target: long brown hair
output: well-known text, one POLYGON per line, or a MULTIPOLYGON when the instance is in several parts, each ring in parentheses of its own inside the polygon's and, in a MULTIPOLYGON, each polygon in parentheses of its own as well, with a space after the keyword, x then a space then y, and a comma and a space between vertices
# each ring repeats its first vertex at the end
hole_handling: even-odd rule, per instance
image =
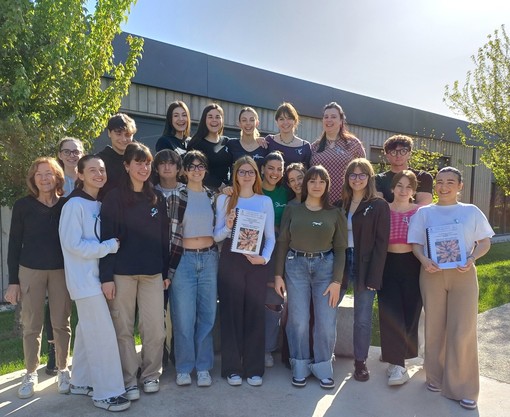
MULTIPOLYGON (((123 158, 124 164, 129 165, 133 160, 137 162, 152 162, 153 158, 149 148, 143 144, 138 142, 133 142, 127 145, 123 158)), ((126 173, 125 181, 122 181, 120 187, 126 203, 133 204, 136 200, 136 195, 133 188, 133 185, 128 173, 126 173)), ((142 193, 154 206, 157 202, 157 197, 150 179, 147 179, 143 184, 142 193)))
POLYGON ((330 186, 331 182, 329 174, 325 167, 321 165, 316 165, 309 168, 305 175, 303 181, 301 201, 305 202, 308 196, 308 182, 313 179, 320 178, 326 182, 326 187, 325 191, 321 197, 320 200, 323 209, 327 209, 331 208, 329 201, 329 196, 330 186))
MULTIPOLYGON (((342 108, 339 104, 335 102, 331 102, 324 107, 323 113, 329 109, 336 109, 340 115, 341 125, 338 135, 343 140, 347 141, 351 139, 357 139, 348 129, 345 114, 342 108)), ((319 153, 324 151, 326 147, 327 143, 326 133, 324 130, 319 140, 319 145, 316 151, 319 153)))
POLYGON ((234 163, 232 180, 233 186, 233 192, 231 196, 226 200, 227 207, 226 208, 227 215, 232 209, 236 207, 239 198, 240 192, 240 186, 238 180, 237 182, 239 169, 242 165, 249 164, 253 168, 256 174, 255 177, 255 181, 253 187, 253 193, 263 195, 262 188, 262 182, 258 168, 256 162, 249 156, 243 156, 234 163))
POLYGON ((342 193, 343 207, 346 208, 350 205, 353 197, 353 192, 349 182, 349 175, 353 173, 356 168, 359 168, 363 174, 364 173, 368 175, 368 180, 364 195, 362 200, 367 201, 378 198, 375 181, 375 172, 370 162, 364 158, 356 158, 350 162, 346 169, 342 193))

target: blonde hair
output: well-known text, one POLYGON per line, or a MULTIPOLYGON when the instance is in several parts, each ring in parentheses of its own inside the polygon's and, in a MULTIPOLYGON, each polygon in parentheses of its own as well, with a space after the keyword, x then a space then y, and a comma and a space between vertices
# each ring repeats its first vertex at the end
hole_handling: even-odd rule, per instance
POLYGON ((33 161, 28 171, 26 181, 27 187, 28 185, 29 194, 35 198, 39 198, 39 190, 36 185, 35 180, 35 174, 40 165, 44 163, 48 163, 55 176, 56 180, 55 194, 60 197, 64 195, 64 172, 63 170, 55 158, 49 157, 39 157, 33 161))

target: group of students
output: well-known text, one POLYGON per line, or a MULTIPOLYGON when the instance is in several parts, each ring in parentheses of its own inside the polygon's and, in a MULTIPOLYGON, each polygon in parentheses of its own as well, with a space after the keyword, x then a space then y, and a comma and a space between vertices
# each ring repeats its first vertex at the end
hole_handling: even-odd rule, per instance
POLYGON ((424 172, 407 169, 413 141, 402 134, 391 138, 383 145, 391 170, 376 176, 360 141, 348 131, 344 112, 336 102, 324 107, 322 136, 311 145, 294 134, 300 119, 291 103, 283 103, 274 114, 279 134, 259 137, 257 112, 248 106, 239 113, 240 140, 223 137, 223 111, 217 103, 205 107, 195 135, 189 140, 191 118, 186 104, 178 100, 169 106, 164 133, 157 143, 155 158, 145 145, 132 141, 137 126, 126 114, 116 114, 107 125, 112 144, 96 155, 81 156, 68 139, 59 144, 59 160, 76 168, 63 170, 54 158, 36 158, 26 178, 30 194, 14 204, 9 244, 9 286, 5 299, 14 304, 22 300, 23 344, 27 371, 18 392, 20 399, 32 397, 37 380, 42 319, 47 294, 56 350, 59 392, 91 395, 94 405, 112 411, 123 410, 140 397, 139 380, 145 393, 158 392, 165 341, 165 292, 168 288, 177 386, 191 385, 194 370, 198 387, 210 386, 214 356, 212 335, 218 300, 221 335, 221 374, 230 385, 261 385, 265 367, 273 365, 283 309, 286 313, 285 338, 294 387, 304 387, 312 374, 324 389, 334 388, 333 365, 338 305, 350 284, 354 291, 354 378, 360 382, 370 379, 366 364, 371 335, 373 302, 377 291, 380 311, 382 359, 388 362, 388 385, 401 385, 409 379, 404 360, 417 356, 417 328, 423 300, 425 311, 425 365, 428 389, 459 401, 464 408, 476 408, 478 381, 476 335, 477 282, 474 261, 488 252, 493 231, 479 208, 456 200, 463 185, 460 172, 451 166, 441 169, 436 177, 437 204, 432 203, 432 177, 424 172), (426 228, 450 223, 463 224, 468 262, 453 269, 442 269, 429 258, 426 248, 426 228), (246 255, 232 251, 231 239, 238 208, 266 214, 260 254, 246 255), (76 330, 72 377, 66 367, 70 341, 71 298, 76 302, 79 320, 76 330), (141 363, 135 349, 134 331, 136 312, 142 344, 141 363), (76 186, 64 200, 64 186, 76 179, 76 186))

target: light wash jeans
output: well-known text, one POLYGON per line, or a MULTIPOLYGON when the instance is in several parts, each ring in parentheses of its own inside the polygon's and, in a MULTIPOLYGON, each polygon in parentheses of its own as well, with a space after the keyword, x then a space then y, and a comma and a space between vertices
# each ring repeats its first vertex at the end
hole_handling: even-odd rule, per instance
POLYGON ((175 366, 177 373, 190 373, 195 367, 197 371, 209 371, 213 366, 214 357, 213 338, 212 333, 215 321, 217 306, 217 285, 218 251, 214 248, 207 252, 192 252, 184 251, 170 286, 170 305, 174 335, 175 366))
MULTIPOLYGON (((376 292, 366 289, 361 291, 357 290, 356 282, 357 276, 356 266, 354 260, 354 253, 351 247, 346 250, 346 259, 345 268, 348 275, 349 283, 354 289, 354 317, 353 336, 354 354, 355 360, 364 361, 367 359, 371 340, 372 322, 372 314, 373 304, 376 292)), ((340 301, 341 301, 347 290, 341 290, 340 301)))
POLYGON ((336 326, 337 308, 329 307, 329 295, 325 296, 323 294, 332 281, 333 271, 333 252, 322 257, 312 258, 294 256, 294 252, 289 250, 285 264, 285 271, 288 300, 288 319, 286 329, 289 344, 290 360, 293 376, 298 379, 304 378, 313 373, 318 379, 333 378, 332 358, 336 339, 336 326), (313 332, 313 342, 314 358, 310 358, 309 334, 310 298, 313 298, 314 314, 315 320, 313 332))

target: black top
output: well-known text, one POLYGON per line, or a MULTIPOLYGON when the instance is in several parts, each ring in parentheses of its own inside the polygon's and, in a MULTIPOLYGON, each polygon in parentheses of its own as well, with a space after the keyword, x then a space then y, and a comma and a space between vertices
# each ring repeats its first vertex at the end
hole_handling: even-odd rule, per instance
MULTIPOLYGON (((384 199, 389 203, 393 202, 394 196, 391 190, 391 184, 394 176, 397 174, 391 171, 387 171, 376 175, 375 179, 376 181, 376 189, 383 194, 384 199)), ((416 175, 418 183, 417 192, 426 192, 432 194, 433 186, 433 180, 432 175, 425 171, 408 168, 411 171, 416 175)))
POLYGON ((230 170, 233 160, 232 156, 228 151, 228 146, 231 140, 225 136, 221 136, 218 143, 212 143, 205 139, 205 138, 198 141, 193 148, 189 148, 188 150, 195 149, 201 151, 206 155, 208 162, 208 172, 204 179, 204 185, 210 188, 217 189, 223 184, 228 184, 230 170))
POLYGON ((9 236, 8 255, 9 284, 19 284, 19 266, 21 265, 28 268, 42 270, 64 269, 64 264, 58 231, 61 211, 66 199, 62 198, 52 207, 46 206, 30 195, 16 201, 13 207, 10 232, 9 236))
POLYGON ((155 146, 156 152, 166 149, 174 150, 182 157, 186 153, 188 140, 182 140, 174 136, 161 136, 158 140, 155 146))
POLYGON ((169 238, 169 227, 165 201, 162 195, 157 190, 158 200, 155 206, 141 193, 135 193, 135 203, 127 204, 120 188, 115 188, 105 196, 100 212, 101 224, 101 241, 117 237, 120 241, 120 247, 117 253, 108 255, 99 261, 100 281, 105 282, 113 281, 113 274, 126 275, 153 275, 162 273, 164 279, 168 276, 169 238))
POLYGON ((121 180, 126 179, 126 171, 124 165, 124 156, 119 154, 110 146, 106 146, 103 150, 96 154, 104 161, 107 173, 107 181, 104 185, 99 191, 98 200, 102 201, 105 195, 111 190, 119 186, 121 180))
POLYGON ((241 157, 245 156, 249 156, 253 158, 257 164, 260 171, 260 169, 265 157, 269 153, 268 149, 266 149, 260 146, 254 150, 249 152, 244 149, 241 143, 240 139, 231 139, 228 144, 228 151, 232 156, 233 162, 237 161, 241 157))

